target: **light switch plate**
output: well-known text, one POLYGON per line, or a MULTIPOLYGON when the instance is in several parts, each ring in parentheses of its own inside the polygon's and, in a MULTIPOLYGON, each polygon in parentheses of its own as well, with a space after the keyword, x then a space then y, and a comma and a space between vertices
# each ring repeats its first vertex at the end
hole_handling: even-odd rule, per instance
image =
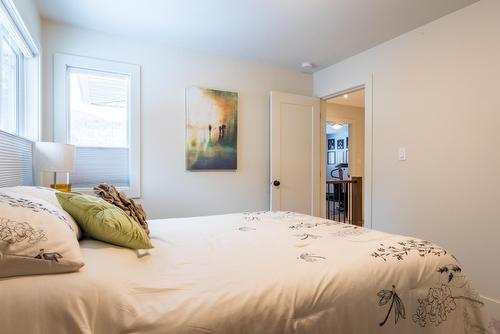
POLYGON ((406 149, 404 148, 399 148, 398 155, 399 161, 405 161, 407 160, 406 153, 406 149))

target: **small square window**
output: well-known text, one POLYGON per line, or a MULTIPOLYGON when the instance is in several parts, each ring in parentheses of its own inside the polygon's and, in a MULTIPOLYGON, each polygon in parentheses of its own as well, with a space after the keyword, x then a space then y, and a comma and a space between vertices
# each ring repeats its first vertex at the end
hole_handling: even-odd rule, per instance
POLYGON ((140 197, 140 66, 71 55, 57 54, 54 57, 54 96, 59 103, 55 103, 54 112, 54 137, 56 142, 75 144, 76 157, 74 170, 69 174, 69 180, 76 191, 92 191, 93 187, 103 182, 114 185, 132 197, 140 197))
POLYGON ((74 145, 84 147, 128 148, 129 94, 130 76, 73 68, 68 68, 70 99, 69 109, 70 115, 69 142, 74 145))

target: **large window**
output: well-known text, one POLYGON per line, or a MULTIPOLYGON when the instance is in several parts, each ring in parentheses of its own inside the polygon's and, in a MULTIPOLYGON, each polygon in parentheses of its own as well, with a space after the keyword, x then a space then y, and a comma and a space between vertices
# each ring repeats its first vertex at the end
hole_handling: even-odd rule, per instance
POLYGON ((58 54, 55 58, 54 76, 55 90, 55 100, 63 102, 55 105, 55 141, 76 145, 76 160, 75 169, 70 175, 70 181, 74 189, 89 190, 101 182, 113 184, 133 197, 140 196, 140 163, 139 140, 140 136, 139 95, 139 66, 74 56, 58 54))
POLYGON ((38 91, 38 81, 39 77, 38 68, 38 50, 11 1, 3 0, 0 3, 0 130, 11 134, 18 135, 34 140, 38 139, 38 120, 39 116, 38 91))

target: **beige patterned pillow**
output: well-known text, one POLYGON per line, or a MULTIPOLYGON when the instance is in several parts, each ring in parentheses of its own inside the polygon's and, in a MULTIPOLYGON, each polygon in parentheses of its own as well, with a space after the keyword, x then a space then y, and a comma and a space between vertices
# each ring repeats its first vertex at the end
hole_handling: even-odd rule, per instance
POLYGON ((82 235, 81 230, 70 214, 64 211, 62 207, 56 197, 57 190, 45 187, 35 186, 15 186, 17 187, 4 188, 0 188, 0 191, 14 192, 19 194, 37 198, 50 203, 57 207, 62 211, 61 213, 65 220, 68 224, 77 238, 79 239, 82 235))
POLYGON ((7 277, 23 275, 58 273, 76 271, 84 265, 77 238, 75 236, 72 225, 67 219, 62 209, 50 203, 34 197, 0 189, 0 277, 7 277))

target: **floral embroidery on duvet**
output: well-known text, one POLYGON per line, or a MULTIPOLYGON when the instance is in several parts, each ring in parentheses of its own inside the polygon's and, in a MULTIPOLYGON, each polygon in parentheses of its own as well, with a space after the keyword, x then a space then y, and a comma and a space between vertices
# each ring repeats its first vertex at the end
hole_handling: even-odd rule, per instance
POLYGON ((416 310, 411 319, 422 328, 432 324, 437 327, 442 323, 448 320, 451 315, 456 312, 459 303, 464 303, 463 308, 464 324, 466 333, 487 333, 486 329, 472 323, 469 314, 472 308, 485 306, 477 292, 470 284, 469 280, 462 273, 462 269, 456 263, 438 267, 436 271, 440 276, 439 283, 429 289, 426 296, 417 300, 417 306, 416 310))
POLYGON ((304 234, 299 234, 293 235, 301 240, 313 239, 317 239, 321 238, 321 236, 307 233, 302 233, 304 234))
POLYGON ((340 238, 347 237, 351 237, 363 235, 371 232, 371 230, 354 225, 347 225, 343 226, 337 231, 331 234, 334 237, 340 238))
MULTIPOLYGON (((488 330, 474 323, 470 315, 474 308, 485 306, 477 292, 471 285, 466 276, 462 274, 462 270, 456 263, 437 267, 436 273, 436 285, 429 288, 426 294, 421 298, 417 298, 415 311, 410 318, 416 326, 423 327, 430 325, 437 327, 451 318, 458 316, 463 316, 464 320, 464 332, 486 334, 488 330), (462 313, 457 314, 460 304, 462 313)), ((406 314, 405 307, 401 298, 396 292, 395 284, 391 290, 385 289, 380 290, 377 295, 380 299, 378 305, 383 306, 392 301, 383 320, 379 325, 384 326, 389 318, 392 310, 394 310, 395 326, 400 319, 406 319, 406 314)))
POLYGON ((441 256, 447 254, 447 251, 439 247, 428 241, 420 240, 408 239, 408 240, 397 242, 397 244, 387 246, 381 243, 380 246, 376 251, 371 254, 372 257, 379 258, 386 261, 390 258, 402 260, 411 253, 416 253, 420 256, 423 257, 427 255, 441 256))
POLYGON ((380 298, 378 306, 383 306, 387 304, 390 299, 391 303, 387 313, 383 321, 379 323, 379 326, 384 326, 389 318, 392 310, 394 309, 395 323, 396 325, 400 318, 406 319, 406 313, 405 308, 403 302, 396 292, 396 288, 393 284, 391 290, 383 289, 378 292, 377 295, 380 298))
POLYGON ((298 258, 307 262, 315 262, 317 261, 326 259, 326 257, 325 257, 311 253, 301 253, 298 258))

